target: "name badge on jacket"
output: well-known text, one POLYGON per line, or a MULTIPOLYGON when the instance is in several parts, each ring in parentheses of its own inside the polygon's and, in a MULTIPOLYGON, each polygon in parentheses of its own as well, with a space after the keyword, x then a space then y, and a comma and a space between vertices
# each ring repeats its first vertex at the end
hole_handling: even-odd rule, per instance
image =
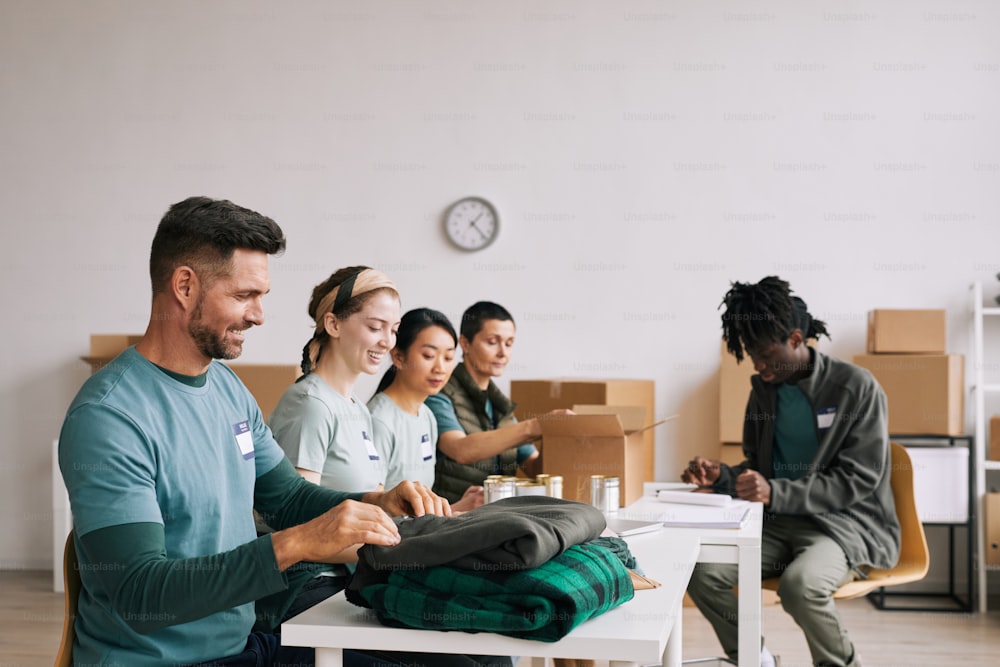
POLYGON ((832 406, 818 409, 816 415, 818 429, 823 430, 830 428, 833 424, 836 417, 837 410, 836 406, 832 406))

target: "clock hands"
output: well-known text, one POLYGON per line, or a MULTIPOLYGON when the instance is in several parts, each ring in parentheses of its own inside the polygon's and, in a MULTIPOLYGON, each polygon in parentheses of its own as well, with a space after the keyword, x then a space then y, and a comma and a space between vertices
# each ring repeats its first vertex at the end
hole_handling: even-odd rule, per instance
POLYGON ((484 215, 485 211, 480 211, 478 215, 473 219, 469 221, 469 226, 477 231, 483 238, 487 238, 487 234, 475 224, 484 215))

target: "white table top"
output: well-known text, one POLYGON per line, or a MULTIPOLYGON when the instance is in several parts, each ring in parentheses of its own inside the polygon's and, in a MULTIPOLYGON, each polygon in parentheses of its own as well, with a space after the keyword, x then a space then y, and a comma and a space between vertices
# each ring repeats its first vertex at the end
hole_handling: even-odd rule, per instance
POLYGON ((513 638, 491 633, 474 633, 390 628, 380 624, 371 610, 353 605, 340 593, 282 624, 282 644, 314 647, 368 649, 490 655, 510 655, 633 661, 643 663, 660 662, 699 550, 699 539, 694 533, 686 534, 670 529, 635 535, 626 540, 645 574, 661 583, 660 588, 637 591, 631 601, 582 624, 561 640, 551 643, 513 638))

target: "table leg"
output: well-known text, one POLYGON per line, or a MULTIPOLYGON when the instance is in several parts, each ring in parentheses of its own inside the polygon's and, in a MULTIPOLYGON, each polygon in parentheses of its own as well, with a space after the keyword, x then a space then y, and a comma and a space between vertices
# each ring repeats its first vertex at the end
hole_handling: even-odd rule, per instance
POLYGON ((335 648, 317 648, 315 655, 315 667, 343 667, 343 649, 335 648))
POLYGON ((738 560, 738 584, 739 588, 738 605, 738 635, 739 667, 760 667, 761 610, 761 550, 759 546, 740 546, 738 560))
POLYGON ((662 664, 665 667, 680 667, 682 663, 683 623, 683 613, 682 604, 678 603, 677 607, 673 610, 674 618, 674 622, 668 639, 663 657, 662 664))

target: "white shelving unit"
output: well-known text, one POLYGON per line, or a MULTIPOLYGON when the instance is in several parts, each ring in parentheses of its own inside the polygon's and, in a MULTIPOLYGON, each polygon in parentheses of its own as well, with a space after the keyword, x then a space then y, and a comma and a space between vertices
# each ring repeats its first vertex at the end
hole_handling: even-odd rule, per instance
POLYGON ((985 384, 985 356, 984 319, 991 316, 1000 318, 1000 307, 987 307, 984 302, 983 285, 979 282, 972 284, 973 342, 972 358, 973 366, 973 383, 972 387, 975 422, 974 441, 974 453, 976 460, 975 484, 976 506, 975 516, 977 591, 978 608, 981 613, 987 611, 987 587, 989 570, 985 565, 985 495, 987 491, 987 471, 1000 470, 1000 461, 987 460, 987 432, 986 395, 991 394, 1000 395, 1000 384, 985 384))

